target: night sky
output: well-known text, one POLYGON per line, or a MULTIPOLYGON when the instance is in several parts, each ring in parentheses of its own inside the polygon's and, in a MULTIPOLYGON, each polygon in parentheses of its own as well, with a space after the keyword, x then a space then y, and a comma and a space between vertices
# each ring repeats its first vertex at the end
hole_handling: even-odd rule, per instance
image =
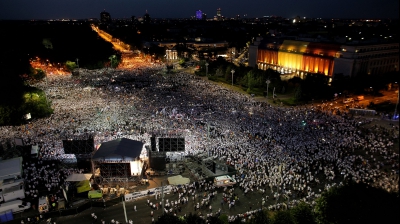
POLYGON ((272 15, 280 16, 288 18, 292 18, 296 16, 318 18, 316 17, 329 18, 363 18, 367 19, 380 18, 399 18, 399 0, 277 0, 273 1, 263 0, 0 0, 0 19, 8 20, 21 19, 74 19, 99 18, 99 13, 104 10, 110 13, 112 18, 128 18, 132 16, 142 17, 147 9, 152 18, 188 18, 195 15, 195 11, 200 9, 207 14, 207 18, 213 18, 216 14, 216 9, 221 8, 223 17, 233 17, 239 14, 242 18, 245 13, 250 18, 272 15))

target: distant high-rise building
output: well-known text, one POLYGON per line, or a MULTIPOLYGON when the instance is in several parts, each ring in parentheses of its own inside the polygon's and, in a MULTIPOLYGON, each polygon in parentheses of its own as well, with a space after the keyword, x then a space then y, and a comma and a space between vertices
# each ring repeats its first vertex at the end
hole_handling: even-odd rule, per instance
POLYGON ((222 16, 221 15, 221 8, 218 8, 217 11, 217 19, 220 20, 222 16))
POLYGON ((131 20, 132 24, 134 24, 138 23, 138 18, 135 16, 131 16, 131 20))
POLYGON ((197 10, 196 13, 196 19, 200 20, 201 19, 202 19, 203 14, 201 10, 197 10))
POLYGON ((104 11, 100 13, 100 22, 103 23, 108 24, 106 23, 111 23, 111 17, 109 13, 104 10, 104 11))
POLYGON ((146 12, 143 18, 143 23, 150 23, 151 21, 150 15, 148 13, 146 9, 146 12))

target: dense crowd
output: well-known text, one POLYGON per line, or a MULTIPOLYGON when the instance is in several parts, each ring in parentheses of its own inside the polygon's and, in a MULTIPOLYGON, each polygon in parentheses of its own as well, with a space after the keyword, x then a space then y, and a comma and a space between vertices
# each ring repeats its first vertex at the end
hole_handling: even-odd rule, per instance
MULTIPOLYGON (((139 62, 131 70, 107 69, 92 71, 80 70, 80 77, 64 76, 49 76, 48 82, 38 83, 39 87, 45 90, 55 111, 51 117, 42 119, 33 119, 28 125, 0 128, 2 142, 12 141, 14 137, 21 137, 25 143, 39 146, 39 161, 35 164, 24 164, 25 177, 29 186, 27 193, 37 195, 33 186, 43 180, 49 191, 58 189, 67 175, 78 170, 52 170, 49 164, 42 166, 43 161, 74 159, 73 155, 64 154, 62 140, 94 137, 95 145, 122 137, 142 141, 149 145, 151 135, 175 134, 184 135, 186 142, 186 155, 205 153, 235 167, 239 172, 235 177, 241 190, 245 193, 256 191, 263 193, 263 201, 272 209, 292 206, 302 201, 312 204, 322 191, 336 185, 342 185, 348 181, 362 182, 391 191, 398 191, 398 183, 399 155, 393 151, 393 142, 399 130, 376 127, 372 131, 359 128, 372 120, 352 116, 327 105, 318 105, 298 107, 272 107, 263 102, 257 102, 253 97, 230 90, 183 72, 171 75, 160 75, 164 65, 139 62)), ((228 219, 243 218, 243 213, 228 219)))

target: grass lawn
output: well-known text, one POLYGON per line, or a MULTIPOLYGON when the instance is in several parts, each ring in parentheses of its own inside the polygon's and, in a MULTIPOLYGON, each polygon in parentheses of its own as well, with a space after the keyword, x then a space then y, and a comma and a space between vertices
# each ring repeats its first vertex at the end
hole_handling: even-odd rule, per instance
POLYGON ((294 88, 287 88, 286 92, 284 94, 280 93, 276 93, 276 95, 279 95, 274 99, 272 99, 272 93, 269 94, 268 101, 267 100, 267 99, 264 95, 264 91, 267 91, 263 88, 254 88, 249 92, 247 92, 247 88, 243 86, 237 85, 233 85, 223 77, 211 76, 207 77, 201 77, 203 78, 213 82, 228 89, 229 89, 245 94, 249 94, 247 95, 253 94, 257 97, 259 101, 263 101, 273 105, 284 106, 292 106, 301 105, 304 103, 302 102, 296 102, 294 98, 294 88))

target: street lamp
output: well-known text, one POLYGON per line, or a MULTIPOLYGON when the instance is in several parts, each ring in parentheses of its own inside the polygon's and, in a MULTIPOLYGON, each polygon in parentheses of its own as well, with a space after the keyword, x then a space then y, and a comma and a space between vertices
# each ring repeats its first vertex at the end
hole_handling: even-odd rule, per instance
POLYGON ((125 197, 123 196, 121 197, 123 206, 125 220, 127 224, 128 222, 126 210, 125 203, 125 199, 124 201, 125 197))
POLYGON ((231 71, 232 75, 232 87, 233 85, 233 76, 235 72, 236 71, 232 69, 231 71))
MULTIPOLYGON (((46 92, 44 91, 46 103, 49 108, 50 106, 49 101, 48 100, 46 92)), ((48 88, 48 82, 47 73, 45 73, 46 88, 47 90, 48 88)))
POLYGON ((267 99, 267 103, 268 101, 268 92, 269 84, 272 82, 268 79, 266 82, 267 86, 267 97, 266 95, 267 99))
POLYGON ((206 76, 208 76, 208 65, 210 64, 206 63, 205 62, 206 70, 206 76))
MULTIPOLYGON (((162 190, 161 195, 161 202, 162 212, 163 210, 162 214, 164 215, 165 214, 164 203, 165 203, 164 200, 164 183, 161 179, 161 192, 162 190)), ((158 186, 160 186, 158 183, 153 180, 154 183, 158 186)))
MULTIPOLYGON (((394 114, 392 119, 396 120, 394 119, 396 119, 397 109, 397 108, 399 104, 399 95, 400 97, 399 93, 400 95, 399 91, 400 93, 399 89, 400 90, 398 86, 398 90, 396 91, 398 91, 397 102, 395 108, 394 114)), ((396 82, 395 82, 396 84, 398 83, 396 82)))
POLYGON ((275 86, 273 89, 273 100, 275 97, 275 86))

